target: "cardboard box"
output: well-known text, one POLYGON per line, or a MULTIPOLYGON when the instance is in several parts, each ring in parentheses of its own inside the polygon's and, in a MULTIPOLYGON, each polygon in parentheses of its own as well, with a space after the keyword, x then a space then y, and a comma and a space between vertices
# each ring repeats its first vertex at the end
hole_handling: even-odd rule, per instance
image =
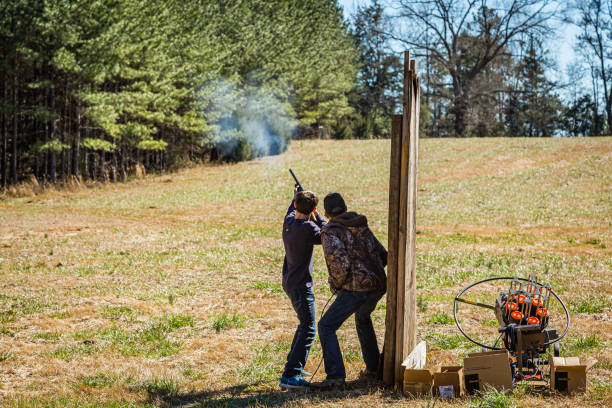
POLYGON ((446 387, 452 387, 454 397, 460 397, 465 395, 465 387, 463 367, 461 366, 442 366, 433 376, 433 394, 436 395, 445 396, 445 392, 449 389, 446 387))
POLYGON ((415 395, 430 394, 433 382, 433 372, 429 369, 425 368, 426 358, 426 346, 425 342, 420 342, 407 357, 402 364, 404 369, 403 388, 404 393, 415 395))
POLYGON ((557 357, 549 356, 549 360, 551 365, 551 378, 550 385, 552 390, 563 393, 582 392, 586 392, 586 371, 594 364, 594 360, 590 360, 584 363, 581 363, 578 357, 557 357))
POLYGON ((404 381, 403 383, 404 393, 415 395, 426 395, 430 393, 433 385, 433 375, 430 369, 406 369, 404 372, 404 381))
POLYGON ((469 354, 464 360, 465 389, 469 394, 479 390, 484 391, 487 385, 499 390, 508 389, 512 389, 512 376, 510 366, 510 358, 507 350, 485 352, 469 354))

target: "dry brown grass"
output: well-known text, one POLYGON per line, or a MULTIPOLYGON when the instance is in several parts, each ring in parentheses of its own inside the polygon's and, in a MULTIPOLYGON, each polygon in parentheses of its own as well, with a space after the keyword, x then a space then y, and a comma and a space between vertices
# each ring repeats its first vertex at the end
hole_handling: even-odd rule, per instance
MULTIPOLYGON (((340 406, 427 405, 428 399, 412 401, 387 390, 357 387, 344 393, 316 395, 284 394, 278 391, 277 382, 297 320, 279 285, 283 252, 279 227, 293 187, 286 168, 293 168, 306 186, 322 194, 335 190, 344 194, 350 207, 366 214, 375 233, 386 243, 388 164, 388 141, 295 142, 287 154, 235 165, 203 166, 123 184, 57 190, 0 199, 0 406, 141 406, 185 403, 224 406, 340 406)), ((612 354, 609 350, 612 333, 610 273, 612 269, 612 139, 546 139, 422 140, 420 148, 418 230, 419 337, 428 341, 434 363, 457 363, 472 347, 460 339, 454 325, 431 323, 434 313, 452 315, 452 298, 463 285, 487 276, 535 274, 552 284, 567 301, 584 303, 589 312, 572 313, 572 327, 563 351, 600 360, 589 376, 589 392, 573 397, 518 395, 512 399, 521 406, 606 406, 612 403, 612 354), (590 307, 588 295, 605 303, 590 307)), ((339 331, 350 381, 355 379, 362 363, 352 320, 339 331)), ((315 252, 317 314, 330 294, 325 284, 326 272, 320 251, 315 252)), ((494 334, 495 328, 481 325, 492 316, 464 308, 466 325, 471 330, 494 334)), ((384 331, 384 306, 373 313, 380 342, 384 331)), ((322 354, 316 342, 307 368, 313 371, 322 354)), ((435 406, 469 405, 468 399, 435 406)))

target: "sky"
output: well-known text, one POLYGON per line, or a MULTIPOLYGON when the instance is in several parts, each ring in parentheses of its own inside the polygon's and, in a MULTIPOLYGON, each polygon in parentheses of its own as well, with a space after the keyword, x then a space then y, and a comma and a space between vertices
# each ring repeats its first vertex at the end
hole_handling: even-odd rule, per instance
MULTIPOLYGON (((582 62, 581 57, 575 52, 576 42, 576 38, 579 32, 578 28, 572 24, 562 23, 555 23, 555 31, 548 42, 547 47, 549 53, 549 57, 556 61, 557 67, 556 72, 549 73, 557 80, 565 81, 564 73, 567 65, 577 61, 582 62)), ((343 7, 345 18, 349 19, 358 6, 366 6, 370 4, 371 0, 339 0, 339 4, 343 7)), ((586 72, 583 78, 585 81, 585 87, 589 82, 586 72)), ((559 6, 567 2, 558 2, 559 6)))

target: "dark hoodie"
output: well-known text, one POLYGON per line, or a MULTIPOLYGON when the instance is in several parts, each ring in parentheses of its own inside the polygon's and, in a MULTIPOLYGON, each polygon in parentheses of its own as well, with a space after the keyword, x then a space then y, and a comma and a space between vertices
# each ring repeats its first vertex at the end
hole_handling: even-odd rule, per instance
POLYGON ((323 249, 329 273, 329 283, 332 291, 337 292, 341 290, 359 291, 386 290, 386 277, 384 269, 387 263, 387 251, 376 238, 368 226, 366 217, 354 212, 344 212, 334 218, 322 228, 321 237, 323 249))

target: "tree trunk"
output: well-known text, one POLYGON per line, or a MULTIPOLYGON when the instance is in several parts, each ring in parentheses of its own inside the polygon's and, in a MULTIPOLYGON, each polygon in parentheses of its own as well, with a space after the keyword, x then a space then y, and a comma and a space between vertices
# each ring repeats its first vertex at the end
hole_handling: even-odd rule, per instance
POLYGON ((607 93, 606 102, 606 106, 605 106, 607 118, 608 130, 608 134, 611 134, 612 130, 612 90, 611 88, 608 94, 607 93))
POLYGON ((73 149, 72 166, 72 175, 78 178, 79 176, 79 164, 80 156, 79 158, 80 148, 81 121, 81 111, 80 104, 79 102, 76 108, 77 110, 77 127, 74 139, 73 149))
POLYGON ((453 76, 453 89, 454 95, 452 112, 455 114, 454 123, 455 136, 462 137, 464 134, 466 126, 467 100, 467 93, 465 89, 463 89, 460 80, 455 76, 453 76))
POLYGON ((100 174, 99 175, 100 179, 102 182, 106 182, 106 178, 105 161, 105 151, 101 149, 99 157, 99 170, 100 174))
POLYGON ((17 169, 17 150, 18 128, 18 91, 17 66, 17 61, 15 61, 15 69, 13 85, 13 132, 11 166, 12 184, 16 185, 18 180, 17 169))
MULTIPOLYGON (((2 187, 5 191, 8 183, 7 176, 7 171, 8 149, 8 116, 6 112, 3 112, 2 119, 2 146, 1 167, 2 187)), ((8 102, 8 84, 4 80, 3 85, 4 91, 3 89, 4 100, 8 102)))
POLYGON ((125 148, 121 146, 120 155, 120 165, 119 163, 120 169, 120 178, 121 182, 125 182, 126 178, 126 173, 127 173, 126 169, 125 158, 125 148))
POLYGON ((86 147, 85 149, 83 157, 84 156, 84 179, 87 180, 89 176, 89 169, 88 156, 89 158, 88 150, 86 147))
POLYGON ((116 148, 112 153, 112 160, 113 164, 112 165, 112 170, 111 179, 113 183, 116 183, 117 181, 117 176, 118 166, 117 161, 116 148))
MULTIPOLYGON (((49 150, 50 162, 50 168, 49 170, 51 182, 54 184, 56 183, 56 152, 53 148, 49 150)), ((55 104, 56 102, 55 87, 56 86, 52 85, 51 90, 51 109, 55 114, 55 104)), ((51 122, 50 135, 50 139, 54 141, 56 134, 56 130, 57 118, 51 122)))

